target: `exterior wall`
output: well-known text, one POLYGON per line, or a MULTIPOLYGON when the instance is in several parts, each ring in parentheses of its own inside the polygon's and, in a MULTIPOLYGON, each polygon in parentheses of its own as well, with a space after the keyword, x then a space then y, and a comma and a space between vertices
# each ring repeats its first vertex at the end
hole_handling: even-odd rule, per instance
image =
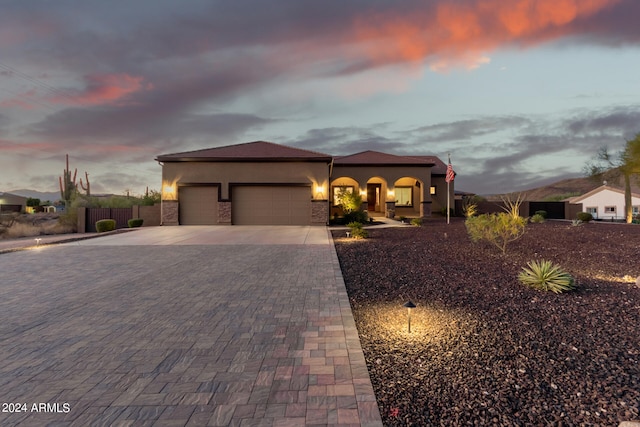
MULTIPOLYGON (((177 187, 181 185, 208 184, 215 184, 219 186, 218 213, 218 224, 231 224, 232 220, 232 202, 231 189, 234 185, 247 184, 263 185, 268 184, 279 184, 304 185, 309 186, 309 198, 313 201, 321 200, 326 202, 329 194, 329 164, 324 162, 292 161, 282 162, 164 162, 162 170, 163 196, 163 225, 178 224, 179 201, 177 187)), ((318 224, 327 224, 329 217, 329 206, 312 212, 312 222, 318 224), (313 217, 326 212, 326 217, 321 220, 313 217)))
MULTIPOLYGON (((624 194, 605 189, 590 196, 580 199, 579 203, 581 203, 585 212, 591 207, 597 208, 597 212, 594 216, 594 218, 606 220, 619 219, 625 219, 625 211, 624 194), (616 213, 608 213, 604 211, 605 206, 616 206, 616 213)), ((632 206, 640 206, 640 197, 632 197, 632 206)))
POLYGON ((311 217, 311 225, 325 225, 328 223, 329 213, 329 200, 313 200, 311 206, 312 210, 311 217))

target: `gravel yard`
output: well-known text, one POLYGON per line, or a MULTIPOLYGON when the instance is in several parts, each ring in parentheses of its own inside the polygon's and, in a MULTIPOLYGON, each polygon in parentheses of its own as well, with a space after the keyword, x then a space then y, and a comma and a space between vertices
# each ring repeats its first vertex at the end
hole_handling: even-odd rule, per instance
POLYGON ((622 421, 640 419, 640 291, 635 282, 640 273, 640 226, 598 223, 573 226, 567 222, 549 221, 543 224, 529 224, 523 237, 509 246, 506 255, 488 244, 470 242, 462 220, 456 217, 449 226, 442 220, 427 221, 423 227, 371 229, 367 240, 345 239, 343 231, 334 231, 336 247, 384 425, 501 425, 616 426, 622 421), (578 290, 563 294, 554 294, 526 288, 516 277, 527 262, 534 259, 548 259, 560 265, 577 279, 578 290), (407 299, 418 305, 411 313, 411 333, 407 333, 407 299))

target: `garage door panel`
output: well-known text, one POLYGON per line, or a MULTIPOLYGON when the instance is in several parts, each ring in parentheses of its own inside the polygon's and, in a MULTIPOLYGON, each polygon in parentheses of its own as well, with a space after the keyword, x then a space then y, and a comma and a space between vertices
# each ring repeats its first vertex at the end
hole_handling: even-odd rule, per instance
POLYGON ((279 186, 244 186, 234 188, 233 192, 232 213, 234 224, 271 225, 310 225, 311 211, 311 195, 308 187, 279 186))
POLYGON ((179 221, 181 225, 210 225, 217 224, 218 220, 217 216, 218 208, 217 200, 218 196, 218 186, 194 186, 192 187, 181 187, 179 190, 179 221))

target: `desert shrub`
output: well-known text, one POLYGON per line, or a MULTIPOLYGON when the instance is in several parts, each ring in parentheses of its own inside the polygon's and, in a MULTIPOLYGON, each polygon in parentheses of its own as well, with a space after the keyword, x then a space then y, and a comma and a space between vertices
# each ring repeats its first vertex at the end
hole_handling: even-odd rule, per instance
POLYGON ((112 219, 104 219, 96 222, 96 224, 95 224, 97 232, 104 232, 111 231, 115 230, 116 226, 116 221, 112 219))
POLYGON ((587 212, 578 212, 576 216, 578 220, 582 221, 583 222, 589 222, 594 219, 593 218, 592 214, 591 214, 587 212))
POLYGON ((543 215, 536 213, 530 218, 530 222, 535 223, 541 223, 545 222, 545 218, 543 215))
POLYGON ((543 210, 539 210, 535 212, 535 215, 539 215, 541 216, 545 219, 547 219, 548 214, 547 211, 543 210))
POLYGON ((515 216, 509 213, 503 212, 499 213, 489 213, 473 217, 470 217, 465 220, 465 225, 468 233, 473 242, 484 240, 490 243, 500 249, 502 253, 506 253, 507 244, 520 238, 524 234, 527 221, 527 219, 519 216, 515 216))
POLYGON ((528 263, 528 267, 523 267, 523 271, 518 276, 520 282, 535 289, 557 293, 561 293, 575 289, 575 281, 573 277, 559 266, 554 264, 550 261, 546 260, 536 261, 535 260, 528 263))
POLYGON ((353 222, 357 222, 362 224, 368 222, 368 213, 360 210, 355 210, 344 214, 344 223, 348 224, 353 222))
POLYGON ((420 218, 412 218, 411 220, 411 224, 417 226, 422 226, 422 219, 420 218))
POLYGON ((474 217, 474 216, 478 215, 478 207, 477 203, 473 202, 473 200, 468 198, 469 199, 464 199, 462 205, 462 209, 463 215, 467 218, 474 217))
POLYGON ((143 223, 143 219, 141 218, 134 218, 129 220, 128 221, 128 227, 130 228, 134 228, 141 227, 143 223))
POLYGON ((400 222, 404 223, 406 220, 406 216, 400 216, 399 219, 400 222))
POLYGON ((572 226, 577 227, 577 226, 581 226, 583 223, 582 221, 578 219, 574 219, 573 221, 572 219, 572 226))
POLYGON ((363 224, 359 222, 352 222, 346 225, 350 228, 351 236, 354 238, 358 239, 363 238, 367 238, 368 236, 368 231, 363 228, 363 224))

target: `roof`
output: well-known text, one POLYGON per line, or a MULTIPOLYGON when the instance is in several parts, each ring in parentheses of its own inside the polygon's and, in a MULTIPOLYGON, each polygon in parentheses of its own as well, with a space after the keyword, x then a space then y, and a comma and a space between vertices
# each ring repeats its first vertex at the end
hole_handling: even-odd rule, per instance
POLYGON ((393 165, 416 166, 434 166, 436 157, 426 156, 401 156, 374 151, 369 150, 346 156, 338 156, 334 158, 334 165, 393 165))
POLYGON ((160 155, 155 159, 160 162, 195 161, 317 161, 330 162, 332 158, 330 155, 302 149, 295 148, 264 141, 255 141, 246 143, 212 148, 198 150, 178 153, 160 155))
MULTIPOLYGON (((578 203, 587 198, 606 190, 621 194, 625 193, 624 189, 622 189, 606 185, 601 186, 596 188, 582 195, 565 199, 571 203, 578 203)), ((640 194, 632 193, 632 197, 640 198, 640 194)))

